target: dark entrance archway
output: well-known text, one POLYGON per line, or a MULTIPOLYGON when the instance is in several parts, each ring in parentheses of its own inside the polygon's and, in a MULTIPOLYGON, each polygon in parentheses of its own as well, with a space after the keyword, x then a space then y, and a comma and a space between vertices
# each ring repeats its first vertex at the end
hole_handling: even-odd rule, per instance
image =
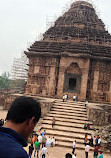
POLYGON ((69 90, 75 90, 76 86, 77 80, 76 78, 70 78, 69 81, 69 90))

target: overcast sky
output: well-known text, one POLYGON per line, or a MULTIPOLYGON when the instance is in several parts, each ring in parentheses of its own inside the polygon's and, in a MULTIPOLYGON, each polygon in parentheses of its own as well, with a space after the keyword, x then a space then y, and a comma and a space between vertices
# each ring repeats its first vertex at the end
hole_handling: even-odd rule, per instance
MULTIPOLYGON (((6 71, 6 72, 10 72, 14 57, 19 57, 21 53, 29 47, 30 43, 33 43, 37 38, 40 33, 44 33, 46 30, 46 24, 49 20, 49 22, 56 20, 58 16, 62 15, 62 11, 67 10, 66 8, 70 6, 68 5, 74 1, 75 0, 0 0, 0 74, 6 71)), ((100 18, 102 19, 111 34, 111 0, 88 0, 89 2, 93 2, 94 6, 95 6, 100 18)))

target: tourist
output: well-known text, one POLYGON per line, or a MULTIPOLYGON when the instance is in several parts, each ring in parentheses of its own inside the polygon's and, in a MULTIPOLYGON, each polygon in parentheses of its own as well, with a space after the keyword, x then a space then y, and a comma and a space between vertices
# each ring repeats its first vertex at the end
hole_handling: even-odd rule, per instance
POLYGON ((4 127, 0 127, 0 155, 5 158, 19 158, 17 157, 27 158, 29 157, 27 153, 27 152, 22 148, 27 146, 27 144, 26 140, 27 140, 29 135, 33 132, 33 130, 36 125, 38 121, 41 116, 41 110, 40 103, 33 99, 34 98, 22 96, 15 99, 12 103, 8 111, 6 118, 7 121, 6 122, 3 126, 4 127), (7 143, 8 147, 7 149, 6 145, 7 143))
POLYGON ((72 158, 76 158, 76 154, 74 154, 73 153, 72 158))
POLYGON ((74 94, 73 99, 73 101, 76 101, 76 96, 74 94))
POLYGON ((35 143, 35 147, 34 156, 34 158, 37 151, 37 158, 38 158, 39 151, 40 147, 40 142, 39 144, 38 139, 35 143))
POLYGON ((10 90, 8 87, 6 91, 8 93, 10 90))
POLYGON ((68 93, 67 95, 67 101, 68 99, 68 93))
POLYGON ((100 137, 99 136, 98 143, 98 147, 100 147, 101 141, 100 137))
POLYGON ((98 147, 97 145, 94 149, 94 153, 93 157, 96 158, 97 158, 98 154, 98 147))
POLYGON ((42 137, 43 137, 45 133, 46 136, 46 131, 45 129, 42 133, 42 137))
POLYGON ((94 147, 93 146, 93 139, 92 135, 90 141, 89 139, 90 143, 90 146, 94 147))
POLYGON ((76 141, 77 140, 73 141, 73 150, 72 152, 74 155, 75 151, 76 141))
POLYGON ((87 142, 87 134, 85 134, 85 138, 84 141, 86 145, 87 142))
POLYGON ((38 138, 38 141, 41 147, 42 139, 42 134, 39 134, 37 140, 38 138))
POLYGON ((34 144, 37 140, 38 134, 34 133, 33 137, 34 135, 34 144))
POLYGON ((3 126, 4 124, 4 119, 1 119, 0 122, 0 126, 3 126))
POLYGON ((76 97, 76 102, 78 102, 78 94, 76 97))
POLYGON ((37 140, 37 135, 36 134, 32 134, 31 143, 33 143, 34 144, 37 140))
POLYGON ((93 140, 93 144, 95 147, 96 143, 96 137, 94 135, 93 140))
POLYGON ((85 131, 87 128, 87 123, 85 121, 84 126, 85 131))
POLYGON ((102 150, 101 152, 100 150, 100 156, 99 154, 98 158, 103 158, 102 150))
POLYGON ((85 108, 88 104, 88 101, 85 102, 85 108))
POLYGON ((72 155, 69 153, 68 152, 65 156, 65 158, 72 158, 72 155))
POLYGON ((97 135, 96 137, 96 141, 95 139, 96 143, 96 146, 98 146, 98 141, 99 137, 97 135))
POLYGON ((44 136, 42 138, 42 148, 46 146, 46 143, 47 139, 45 133, 44 136))
POLYGON ((89 144, 86 144, 85 149, 85 154, 86 158, 88 158, 88 153, 90 149, 90 148, 89 144))
POLYGON ((29 147, 29 158, 31 158, 34 148, 32 142, 31 145, 29 147))
POLYGON ((55 146, 56 142, 55 138, 53 138, 55 137, 51 138, 51 145, 52 147, 55 146))
POLYGON ((88 122, 87 126, 87 130, 90 130, 90 124, 88 122))
POLYGON ((46 144, 46 146, 50 147, 51 145, 51 140, 50 135, 47 139, 46 144))
POLYGON ((53 117, 52 122, 52 129, 55 125, 55 120, 56 122, 55 117, 53 117))
POLYGON ((100 142, 99 138, 99 135, 97 135, 96 138, 96 146, 98 146, 98 139, 100 142))
POLYGON ((67 94, 65 94, 65 101, 67 101, 67 94))
POLYGON ((42 158, 46 158, 45 157, 47 153, 49 155, 46 147, 43 147, 41 151, 41 154, 42 158))
POLYGON ((65 95, 63 95, 63 103, 65 100, 65 95))
POLYGON ((34 144, 35 143, 35 139, 33 135, 32 135, 31 139, 31 143, 34 144))

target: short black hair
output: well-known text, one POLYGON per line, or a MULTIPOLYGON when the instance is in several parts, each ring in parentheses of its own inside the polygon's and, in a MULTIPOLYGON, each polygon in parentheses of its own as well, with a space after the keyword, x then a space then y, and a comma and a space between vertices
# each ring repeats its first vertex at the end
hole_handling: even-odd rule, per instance
POLYGON ((72 155, 69 153, 68 152, 65 156, 65 158, 72 158, 72 155))
POLYGON ((6 118, 6 120, 10 120, 16 123, 22 123, 28 119, 34 117, 35 117, 34 122, 34 123, 38 122, 38 121, 41 116, 41 107, 39 101, 37 101, 31 97, 22 96, 17 98, 12 102, 12 103, 8 111, 6 118))
POLYGON ((100 155, 101 154, 104 152, 100 151, 100 155))

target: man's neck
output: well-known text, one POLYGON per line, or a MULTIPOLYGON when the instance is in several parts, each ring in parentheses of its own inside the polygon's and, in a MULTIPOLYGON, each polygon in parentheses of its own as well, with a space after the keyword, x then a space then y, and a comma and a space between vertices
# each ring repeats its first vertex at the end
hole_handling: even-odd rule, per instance
POLYGON ((9 128, 15 131, 19 134, 23 136, 23 131, 24 131, 22 122, 20 125, 20 123, 16 123, 10 120, 7 120, 5 124, 4 123, 3 127, 9 128))

